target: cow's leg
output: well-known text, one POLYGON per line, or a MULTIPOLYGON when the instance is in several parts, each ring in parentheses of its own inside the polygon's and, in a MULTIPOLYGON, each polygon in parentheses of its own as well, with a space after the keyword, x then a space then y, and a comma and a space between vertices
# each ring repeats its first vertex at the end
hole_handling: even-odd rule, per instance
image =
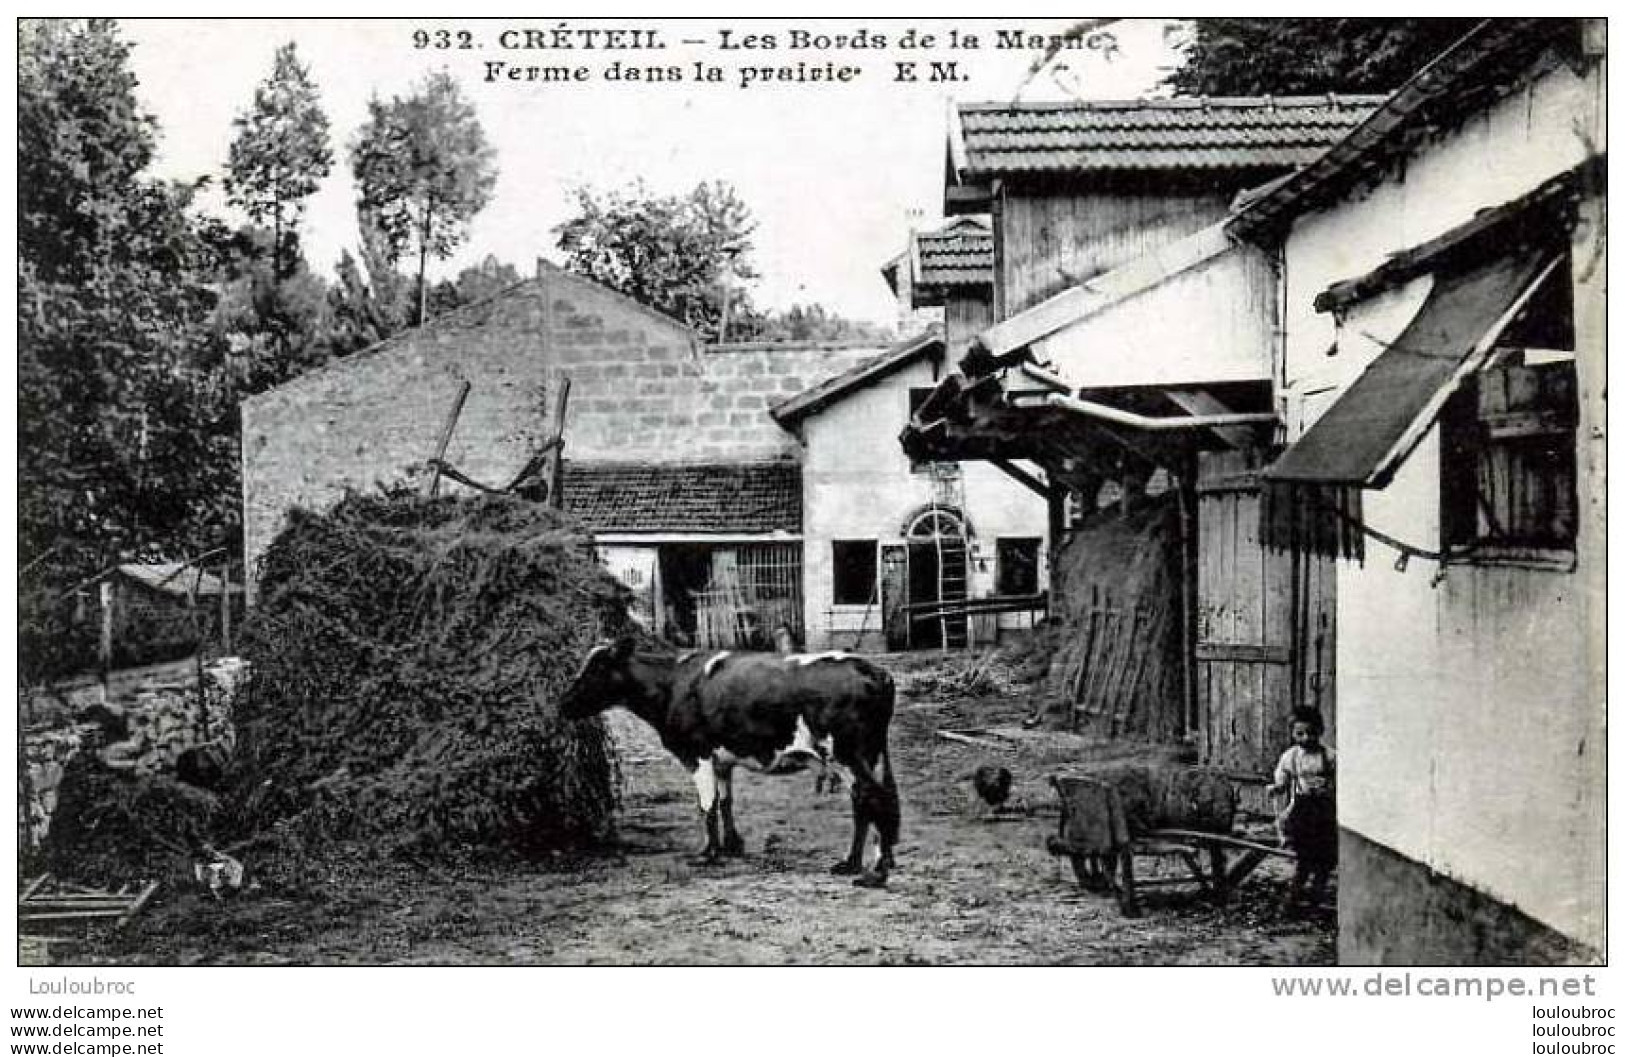
POLYGON ((718 760, 713 765, 716 780, 718 813, 721 821, 721 853, 727 856, 738 856, 744 853, 744 843, 736 828, 733 812, 733 789, 732 782, 734 763, 731 759, 725 762, 718 760))
POLYGON ((879 839, 880 856, 877 865, 877 871, 883 875, 895 868, 894 848, 900 833, 900 799, 893 772, 888 750, 882 748, 877 765, 880 787, 876 795, 876 803, 873 815, 879 839))
POLYGON ((705 845, 694 864, 707 865, 717 862, 722 852, 718 831, 718 782, 713 761, 709 758, 704 758, 691 768, 691 774, 696 789, 698 804, 705 833, 705 845))
POLYGON ((894 866, 893 848, 898 833, 900 816, 895 783, 890 774, 890 762, 883 749, 872 766, 858 754, 851 754, 843 762, 852 774, 851 790, 854 822, 853 841, 848 857, 836 865, 835 873, 861 875, 857 883, 877 887, 884 884, 887 874, 894 866), (865 873, 863 865, 868 830, 871 824, 875 827, 880 843, 880 854, 873 872, 865 873))
POLYGON ((862 874, 869 825, 868 806, 861 782, 854 781, 850 789, 854 828, 851 845, 848 855, 833 866, 831 872, 840 875, 862 874))

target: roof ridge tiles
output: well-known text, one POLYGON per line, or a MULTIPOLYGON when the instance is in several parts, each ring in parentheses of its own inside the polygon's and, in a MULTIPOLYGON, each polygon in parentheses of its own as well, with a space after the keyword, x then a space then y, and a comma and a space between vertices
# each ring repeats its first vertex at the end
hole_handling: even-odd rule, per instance
POLYGON ((1381 94, 1343 93, 1322 93, 1318 94, 1239 96, 1159 97, 1125 99, 1051 101, 988 101, 960 103, 957 108, 963 113, 1070 111, 1157 110, 1200 110, 1218 108, 1241 109, 1302 108, 1359 108, 1380 105, 1388 96, 1381 94))

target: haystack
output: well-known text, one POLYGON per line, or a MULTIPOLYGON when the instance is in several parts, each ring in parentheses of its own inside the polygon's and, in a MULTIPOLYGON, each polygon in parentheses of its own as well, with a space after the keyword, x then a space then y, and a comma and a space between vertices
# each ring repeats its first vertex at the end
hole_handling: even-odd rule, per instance
POLYGON ((237 709, 238 753, 227 813, 237 835, 276 834, 272 844, 306 856, 333 849, 433 858, 474 847, 531 851, 599 841, 611 832, 616 786, 614 751, 600 723, 559 718, 554 702, 596 638, 625 628, 627 592, 594 561, 587 537, 563 515, 528 501, 506 497, 421 499, 401 490, 383 495, 351 495, 324 515, 298 511, 264 555, 255 609, 243 633, 253 681, 237 709))

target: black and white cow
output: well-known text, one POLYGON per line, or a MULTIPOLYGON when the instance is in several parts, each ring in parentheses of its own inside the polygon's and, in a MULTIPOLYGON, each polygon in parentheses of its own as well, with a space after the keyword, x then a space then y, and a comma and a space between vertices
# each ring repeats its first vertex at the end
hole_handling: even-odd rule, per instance
POLYGON ((857 884, 880 885, 893 865, 900 824, 899 798, 888 750, 888 733, 894 705, 894 685, 888 673, 859 657, 839 652, 818 653, 690 652, 675 657, 637 653, 630 638, 592 649, 559 705, 564 716, 579 719, 621 705, 654 727, 665 746, 692 773, 705 830, 704 862, 742 853, 743 845, 733 818, 732 775, 736 764, 771 775, 793 773, 820 762, 845 772, 851 790, 854 830, 849 854, 834 866, 835 873, 860 874, 857 884), (878 832, 879 856, 872 872, 862 869, 869 826, 878 832))

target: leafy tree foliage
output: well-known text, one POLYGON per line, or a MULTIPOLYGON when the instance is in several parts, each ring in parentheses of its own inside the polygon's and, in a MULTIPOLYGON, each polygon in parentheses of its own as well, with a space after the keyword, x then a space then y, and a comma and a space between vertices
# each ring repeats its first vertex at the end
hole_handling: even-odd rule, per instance
POLYGON ((220 427, 231 414, 229 395, 214 375, 223 353, 206 326, 216 298, 211 283, 223 231, 191 213, 193 190, 142 176, 154 153, 155 123, 135 102, 127 46, 110 22, 41 20, 23 23, 19 36, 19 558, 25 564, 47 558, 45 570, 89 570, 115 557, 172 554, 218 540, 235 525, 235 437, 220 427))
POLYGON ((271 226, 272 278, 281 279, 293 271, 297 252, 297 231, 305 203, 332 169, 333 155, 329 142, 329 125, 307 67, 299 62, 295 45, 290 42, 277 49, 270 77, 256 88, 252 106, 233 121, 238 133, 230 147, 225 184, 229 202, 245 211, 255 224, 271 226))
POLYGON ((396 270, 386 238, 371 217, 363 212, 360 221, 359 260, 347 250, 343 252, 337 266, 337 282, 328 295, 330 309, 328 347, 331 355, 342 356, 365 348, 406 328, 410 323, 413 312, 412 281, 396 270))
POLYGON ((730 184, 705 182, 685 194, 653 195, 640 182, 625 190, 598 191, 588 188, 575 189, 576 215, 555 229, 566 269, 617 290, 690 326, 706 341, 799 341, 890 340, 890 330, 842 318, 820 305, 795 305, 781 313, 757 309, 748 288, 759 277, 750 258, 755 224, 749 209, 730 184))
POLYGON ((854 341, 889 342, 896 337, 891 329, 871 323, 848 319, 818 304, 796 304, 781 312, 771 312, 747 321, 748 340, 765 341, 829 342, 854 341))
POLYGON ((392 266, 414 249, 417 257, 418 324, 427 319, 427 257, 445 258, 463 241, 469 221, 488 203, 496 179, 495 152, 488 144, 472 104, 465 100, 452 76, 444 72, 429 75, 408 98, 394 97, 388 104, 375 98, 369 104, 369 118, 351 147, 351 162, 360 193, 360 212, 375 223, 392 266))
POLYGON ((327 282, 311 271, 295 247, 290 247, 284 264, 278 265, 271 250, 274 233, 253 227, 236 233, 230 240, 217 280, 219 299, 211 321, 225 349, 222 381, 236 398, 266 390, 326 361, 334 352, 332 318, 327 282))
POLYGON ((488 255, 477 265, 465 268, 452 280, 443 280, 432 288, 430 294, 430 314, 437 316, 490 297, 521 282, 524 278, 515 267, 498 259, 493 255, 488 255))
MULTIPOLYGON (((706 182, 686 194, 654 196, 640 183, 624 191, 598 192, 586 187, 574 190, 577 215, 555 229, 566 269, 601 283, 684 322, 708 340, 715 340, 722 328, 725 304, 731 319, 748 318, 753 310, 742 284, 758 278, 749 259, 755 225, 749 210, 729 184, 706 182)), ((738 336, 737 328, 730 323, 728 337, 738 336)))
POLYGON ((1182 65, 1165 82, 1181 95, 1233 95, 1351 93, 1386 93, 1394 89, 1470 30, 1475 20, 1445 18, 1207 18, 1194 20, 1194 37, 1182 65))

